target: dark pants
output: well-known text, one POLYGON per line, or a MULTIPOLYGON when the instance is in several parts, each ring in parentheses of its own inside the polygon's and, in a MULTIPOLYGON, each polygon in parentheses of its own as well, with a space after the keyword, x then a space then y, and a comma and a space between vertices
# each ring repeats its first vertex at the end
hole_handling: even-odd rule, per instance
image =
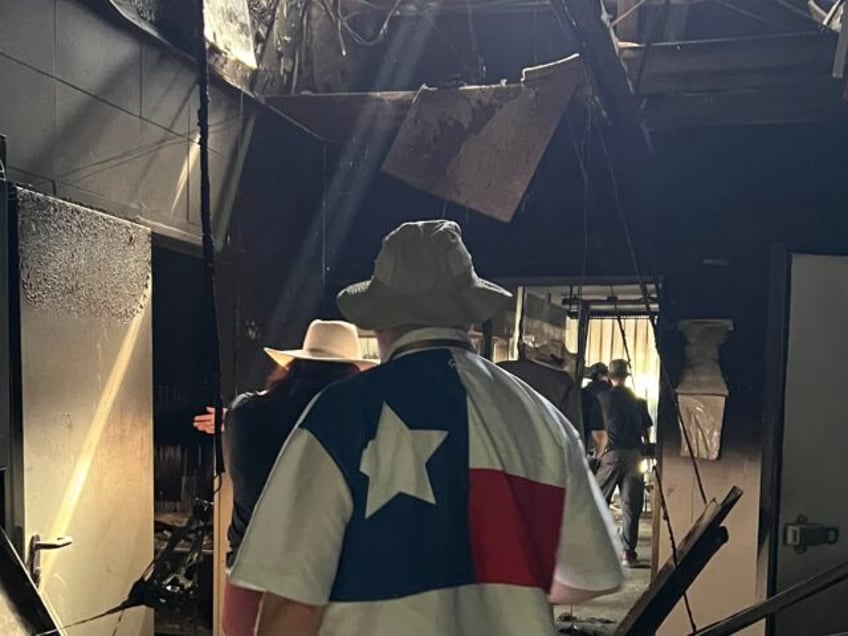
POLYGON ((642 475, 639 469, 642 457, 640 450, 615 450, 607 452, 601 459, 601 463, 597 473, 597 477, 602 492, 608 504, 611 500, 616 487, 620 489, 622 512, 622 521, 620 531, 624 549, 630 556, 635 555, 638 538, 639 521, 644 503, 644 483, 642 475))

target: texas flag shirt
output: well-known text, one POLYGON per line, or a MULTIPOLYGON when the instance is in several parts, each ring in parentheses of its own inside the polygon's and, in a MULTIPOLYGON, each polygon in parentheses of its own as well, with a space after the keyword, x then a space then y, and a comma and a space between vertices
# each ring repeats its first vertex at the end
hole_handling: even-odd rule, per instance
POLYGON ((234 585, 267 592, 311 605, 326 606, 320 636, 530 636, 554 634, 554 626, 546 595, 554 579, 571 587, 599 591, 619 587, 623 578, 613 526, 599 489, 587 469, 578 434, 558 410, 521 381, 467 349, 468 337, 455 330, 428 329, 409 333, 393 347, 400 352, 414 342, 424 347, 396 355, 383 365, 330 387, 313 402, 284 446, 257 505, 229 579, 234 585), (426 348, 428 341, 456 341, 460 346, 426 348))

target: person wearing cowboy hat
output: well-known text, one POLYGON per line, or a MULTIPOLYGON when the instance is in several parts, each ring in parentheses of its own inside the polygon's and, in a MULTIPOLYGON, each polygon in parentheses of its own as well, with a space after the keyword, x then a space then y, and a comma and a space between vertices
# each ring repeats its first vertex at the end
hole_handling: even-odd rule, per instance
MULTIPOLYGON (((255 506, 278 454, 301 414, 315 396, 331 384, 374 366, 373 362, 363 359, 356 327, 347 322, 315 320, 309 326, 301 348, 293 350, 263 349, 276 365, 263 391, 241 394, 233 403, 227 414, 225 431, 226 465, 233 487, 233 505, 228 537, 231 550, 226 561, 231 565, 240 547, 255 506)), ((256 591, 231 585, 228 580, 225 596, 222 628, 226 636, 252 636, 262 595, 256 591)), ((195 428, 211 433, 214 425, 214 411, 195 418, 195 428)))
POLYGON ((477 276, 457 224, 446 220, 403 224, 384 239, 371 280, 348 287, 337 296, 342 315, 362 328, 376 330, 383 364, 330 387, 315 400, 289 438, 269 478, 231 572, 232 582, 264 593, 257 635, 340 636, 449 636, 454 635, 521 636, 554 632, 550 603, 576 603, 619 588, 623 577, 612 523, 599 490, 587 470, 578 434, 561 413, 524 383, 478 355, 468 336, 468 326, 487 320, 506 307, 512 295, 477 276))

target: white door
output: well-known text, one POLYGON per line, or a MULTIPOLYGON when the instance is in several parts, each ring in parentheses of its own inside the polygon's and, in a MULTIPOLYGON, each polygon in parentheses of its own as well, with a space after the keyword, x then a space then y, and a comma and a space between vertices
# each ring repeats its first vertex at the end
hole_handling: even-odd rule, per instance
MULTIPOLYGON (((152 388, 150 233, 144 228, 84 208, 20 190, 18 209, 20 279, 21 373, 24 487, 24 538, 28 547, 36 534, 49 543, 60 537, 70 537, 73 543, 59 550, 29 552, 28 557, 40 559, 40 590, 61 624, 68 624, 99 613, 121 602, 153 557, 152 388)), ((152 612, 133 608, 122 617, 118 636, 152 635, 152 612)), ((117 615, 67 631, 70 636, 111 636, 116 627, 117 615)))
MULTIPOLYGON (((780 518, 781 534, 802 515, 810 522, 836 527, 842 536, 833 545, 814 545, 801 552, 784 543, 784 536, 778 538, 776 569, 776 590, 781 591, 848 558, 848 410, 845 405, 848 392, 848 257, 805 255, 792 255, 789 294, 789 314, 784 405, 784 430, 782 452, 780 518)), ((777 615, 774 629, 779 636, 817 636, 848 631, 848 583, 842 583, 777 615)))

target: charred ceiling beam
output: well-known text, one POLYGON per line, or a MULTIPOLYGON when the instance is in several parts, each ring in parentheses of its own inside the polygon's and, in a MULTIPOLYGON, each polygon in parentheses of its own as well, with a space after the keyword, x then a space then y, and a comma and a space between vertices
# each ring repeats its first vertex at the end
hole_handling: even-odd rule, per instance
POLYGON ((645 150, 650 147, 648 135, 642 121, 628 76, 620 59, 616 39, 609 25, 603 16, 601 0, 549 0, 563 28, 576 34, 582 55, 587 65, 600 104, 613 128, 622 136, 645 150))

